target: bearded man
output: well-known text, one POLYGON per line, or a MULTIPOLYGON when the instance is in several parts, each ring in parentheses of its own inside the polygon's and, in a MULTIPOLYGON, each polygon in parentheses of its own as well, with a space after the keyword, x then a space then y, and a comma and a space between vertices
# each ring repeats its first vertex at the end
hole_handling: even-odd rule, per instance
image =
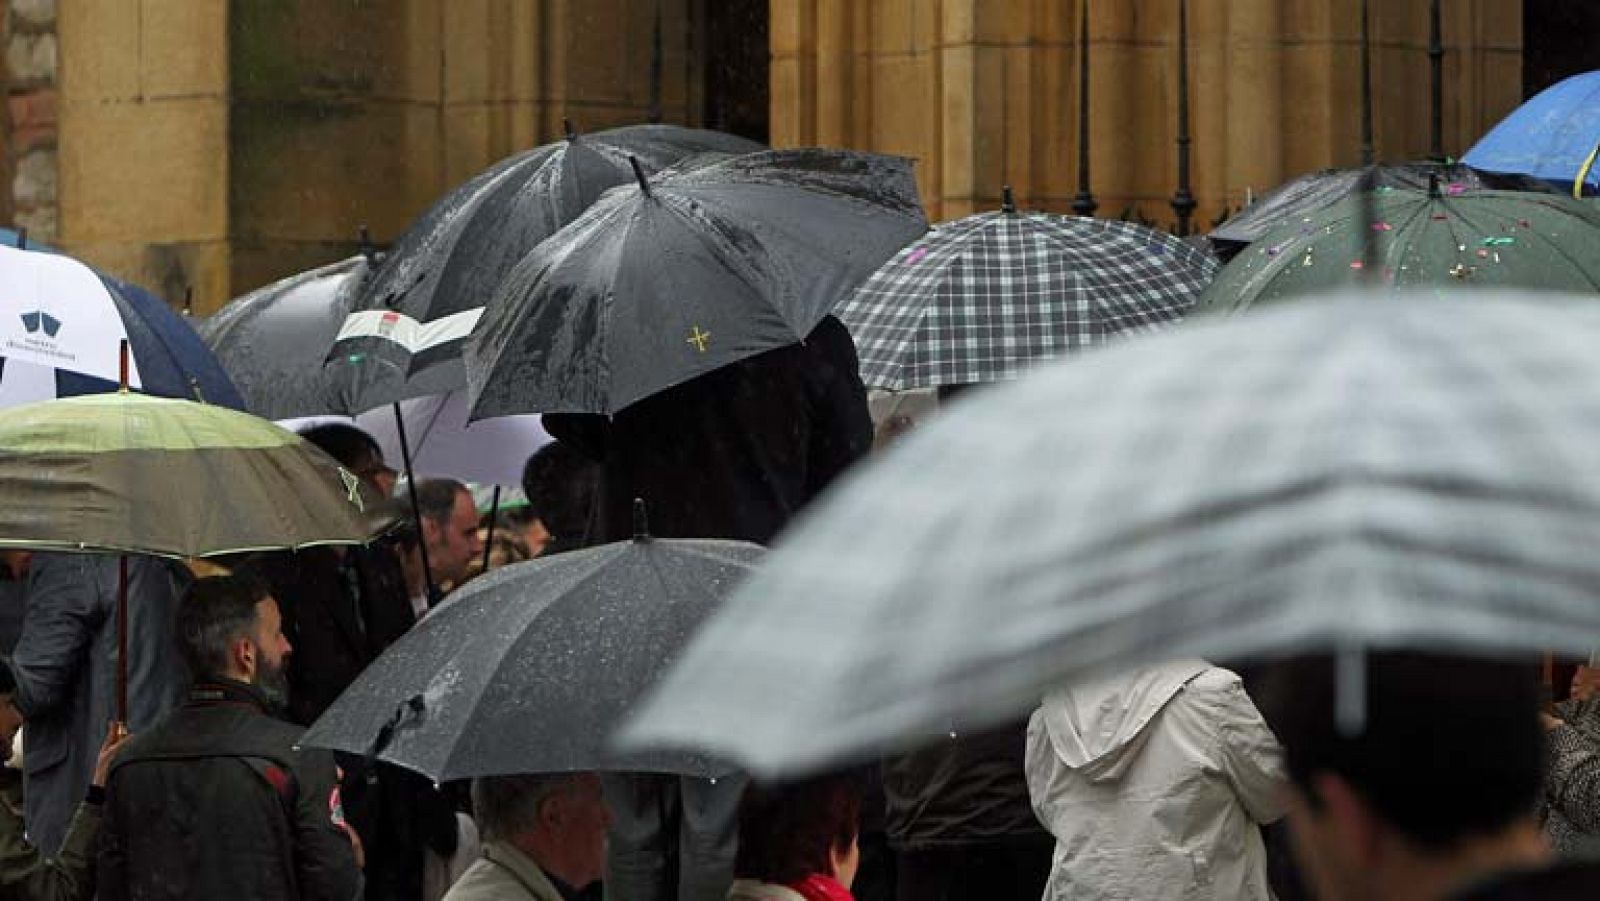
POLYGON ((288 700, 285 667, 291 648, 283 633, 277 603, 260 580, 247 573, 196 580, 180 602, 175 623, 178 647, 194 678, 187 703, 155 728, 130 740, 109 773, 100 854, 100 897, 106 901, 181 901, 228 898, 237 901, 353 901, 361 891, 360 843, 344 823, 338 800, 335 765, 330 752, 295 747, 303 731, 280 718, 288 700))

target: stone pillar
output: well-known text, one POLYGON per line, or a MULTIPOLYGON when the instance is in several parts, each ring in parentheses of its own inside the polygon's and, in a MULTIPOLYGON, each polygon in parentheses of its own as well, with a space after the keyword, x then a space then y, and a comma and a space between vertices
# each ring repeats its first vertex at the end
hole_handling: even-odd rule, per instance
MULTIPOLYGON (((849 0, 772 0, 772 119, 774 145, 812 144, 837 133, 848 146, 915 156, 924 200, 933 218, 949 218, 997 206, 1001 184, 1011 183, 1023 203, 1065 212, 1075 191, 1080 4, 1090 3, 1091 183, 1104 215, 1130 214, 1169 225, 1176 174, 1176 0, 872 0, 865 24, 839 12, 849 0)), ((1201 226, 1288 177, 1317 167, 1354 165, 1359 159, 1358 0, 1190 0, 1190 61, 1194 183, 1201 226)), ((1446 144, 1457 154, 1520 101, 1521 3, 1517 0, 1452 0, 1446 3, 1446 144)), ((1377 151, 1381 158, 1400 161, 1427 153, 1427 0, 1372 0, 1377 151)))
POLYGON ((116 274, 137 281, 176 305, 191 286, 198 301, 213 303, 229 294, 228 198, 228 77, 226 47, 227 3, 180 0, 61 0, 58 27, 61 54, 59 242, 69 251, 116 274))
POLYGON ((57 145, 58 70, 57 13, 55 0, 9 0, 4 20, 7 82, 7 148, 4 172, 11 190, 0 193, 0 206, 17 227, 26 228, 35 240, 50 242, 56 239, 58 220, 58 168, 57 145))

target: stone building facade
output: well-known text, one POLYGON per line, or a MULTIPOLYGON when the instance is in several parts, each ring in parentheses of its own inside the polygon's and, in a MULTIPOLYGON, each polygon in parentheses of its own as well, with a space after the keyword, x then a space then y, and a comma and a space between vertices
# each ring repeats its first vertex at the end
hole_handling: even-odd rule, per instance
MULTIPOLYGON (((5 9, 6 91, 4 218, 177 302, 191 289, 199 313, 267 281, 353 252, 360 224, 387 242, 440 194, 498 158, 557 136, 566 117, 586 131, 645 119, 723 127, 779 145, 830 144, 913 155, 931 217, 946 218, 995 205, 1006 182, 1030 205, 1065 210, 1078 189, 1079 15, 1088 6, 1091 184, 1103 215, 1136 214, 1167 225, 1176 181, 1177 0, 0 0, 5 9)), ((1189 0, 1194 189, 1202 224, 1298 171, 1359 160, 1357 0, 1189 0)), ((1457 153, 1522 98, 1524 0, 1446 0, 1446 149, 1457 153)), ((1381 158, 1413 158, 1428 151, 1427 0, 1374 0, 1376 147, 1381 158)))

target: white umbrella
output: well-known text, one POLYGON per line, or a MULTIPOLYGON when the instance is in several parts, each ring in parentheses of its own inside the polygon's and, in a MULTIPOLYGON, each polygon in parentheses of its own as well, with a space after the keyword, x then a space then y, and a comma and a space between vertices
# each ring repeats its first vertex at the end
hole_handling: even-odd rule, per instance
POLYGON ((972 728, 1022 713, 1061 683, 1161 658, 1269 656, 1330 649, 1356 664, 1368 648, 1409 648, 1466 654, 1589 653, 1600 637, 1600 305, 1593 299, 1531 299, 1465 292, 1447 298, 1349 296, 1287 305, 1086 353, 1005 388, 978 390, 836 489, 794 529, 695 640, 626 736, 638 744, 690 745, 767 774, 865 754, 958 717, 972 728))

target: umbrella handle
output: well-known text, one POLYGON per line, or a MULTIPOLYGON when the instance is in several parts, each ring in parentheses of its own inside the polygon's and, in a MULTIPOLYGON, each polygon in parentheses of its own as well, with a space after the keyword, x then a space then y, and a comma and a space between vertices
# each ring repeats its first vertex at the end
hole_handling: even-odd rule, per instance
POLYGON ((392 742, 395 735, 399 730, 408 714, 421 715, 425 709, 425 700, 422 694, 416 694, 401 703, 380 729, 364 756, 369 776, 372 771, 372 765, 378 757, 392 742))
POLYGON ((1574 181, 1573 194, 1574 198, 1583 199, 1583 188, 1600 155, 1600 143, 1597 143, 1580 168, 1574 181))

